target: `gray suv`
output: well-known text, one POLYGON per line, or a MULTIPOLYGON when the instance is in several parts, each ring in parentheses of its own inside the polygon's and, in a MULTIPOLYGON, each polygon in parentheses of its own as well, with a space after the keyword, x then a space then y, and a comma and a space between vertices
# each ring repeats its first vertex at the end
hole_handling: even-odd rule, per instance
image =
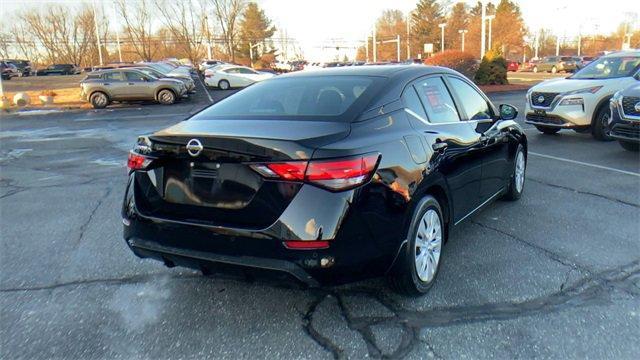
POLYGON ((103 108, 109 105, 113 101, 126 101, 147 100, 156 101, 161 104, 169 105, 174 103, 186 94, 186 87, 184 82, 176 79, 158 78, 134 69, 113 69, 89 73, 85 79, 80 83, 81 89, 81 97, 91 103, 94 108, 103 108))

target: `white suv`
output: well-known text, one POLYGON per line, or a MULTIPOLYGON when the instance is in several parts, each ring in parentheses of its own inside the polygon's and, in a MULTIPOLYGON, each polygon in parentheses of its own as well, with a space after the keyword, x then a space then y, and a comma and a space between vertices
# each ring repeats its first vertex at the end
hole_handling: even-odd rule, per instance
POLYGON ((566 78, 552 79, 541 83, 531 88, 527 93, 527 100, 525 110, 526 117, 525 122, 533 125, 540 131, 546 134, 553 134, 562 129, 573 129, 578 132, 591 132, 594 137, 599 140, 610 140, 606 132, 606 125, 610 116, 609 100, 615 92, 624 88, 640 78, 640 51, 624 51, 606 55, 592 62, 576 73, 566 78))

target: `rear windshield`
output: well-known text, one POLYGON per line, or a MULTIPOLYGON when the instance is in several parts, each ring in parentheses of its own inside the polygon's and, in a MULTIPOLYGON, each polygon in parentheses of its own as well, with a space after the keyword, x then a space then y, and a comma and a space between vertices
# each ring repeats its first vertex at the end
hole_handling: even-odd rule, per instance
POLYGON ((209 107, 192 118, 196 120, 221 119, 261 119, 306 120, 352 120, 370 101, 384 78, 365 76, 338 76, 295 77, 277 78, 257 83, 209 107))

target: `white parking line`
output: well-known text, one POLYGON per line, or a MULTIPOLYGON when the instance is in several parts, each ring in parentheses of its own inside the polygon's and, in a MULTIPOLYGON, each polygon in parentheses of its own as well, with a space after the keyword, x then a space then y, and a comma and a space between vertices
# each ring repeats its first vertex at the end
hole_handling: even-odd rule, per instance
POLYGON ((210 103, 214 103, 214 102, 206 86, 199 75, 197 75, 197 79, 198 78, 200 82, 203 87, 204 91, 206 94, 210 102, 210 103))
POLYGON ((574 160, 563 158, 532 152, 529 151, 528 154, 540 157, 566 162, 595 168, 611 171, 619 173, 633 176, 640 177, 640 173, 632 172, 604 166, 574 160))

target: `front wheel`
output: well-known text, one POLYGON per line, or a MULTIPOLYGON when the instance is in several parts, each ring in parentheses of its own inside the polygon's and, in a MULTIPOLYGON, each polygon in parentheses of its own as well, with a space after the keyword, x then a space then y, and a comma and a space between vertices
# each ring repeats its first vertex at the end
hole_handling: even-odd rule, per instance
POLYGON ((536 73, 538 73, 538 69, 537 66, 534 66, 533 68, 533 72, 536 73))
POLYGON ((392 288, 401 293, 415 296, 425 294, 433 285, 437 276, 441 259, 441 251, 445 238, 444 233, 445 225, 440 204, 434 197, 427 195, 416 206, 408 232, 407 243, 399 255, 393 270, 389 277, 389 281, 392 288))
POLYGON ((610 141, 614 139, 607 135, 606 131, 610 117, 610 110, 608 106, 602 105, 598 111, 592 122, 591 127, 592 136, 596 139, 600 141, 610 141))
POLYGON ((637 152, 639 152, 640 150, 640 143, 632 142, 621 140, 619 140, 619 143, 621 147, 628 151, 637 152))
POLYGON ((556 72, 557 74, 557 69, 554 65, 551 70, 551 73, 555 74, 556 72))
POLYGON ((548 135, 552 135, 555 134, 560 131, 560 129, 555 127, 537 126, 538 125, 534 126, 541 132, 548 135))
POLYGON ((100 109, 104 108, 109 105, 109 99, 107 95, 105 93, 101 92, 96 92, 90 95, 90 102, 95 109, 100 109))
POLYGON ((518 200, 521 196, 524 189, 525 178, 526 170, 526 156, 522 144, 519 144, 514 158, 514 165, 507 190, 507 191, 503 197, 503 199, 507 200, 512 201, 518 200))

